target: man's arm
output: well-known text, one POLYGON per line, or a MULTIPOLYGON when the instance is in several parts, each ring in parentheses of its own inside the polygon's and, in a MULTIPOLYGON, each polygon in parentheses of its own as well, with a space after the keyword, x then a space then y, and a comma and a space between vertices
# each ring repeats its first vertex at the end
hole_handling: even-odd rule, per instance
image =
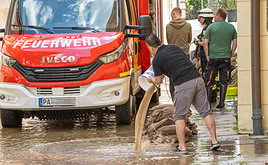
POLYGON ((208 62, 210 61, 209 58, 209 53, 208 46, 209 40, 204 38, 203 37, 202 43, 203 41, 203 46, 206 57, 208 62))
POLYGON ((232 44, 231 53, 231 58, 233 56, 236 50, 237 46, 237 39, 233 39, 235 40, 232 40, 232 44))
POLYGON ((192 28, 190 24, 190 31, 189 38, 189 42, 188 43, 190 44, 192 40, 192 28))
POLYGON ((169 44, 170 43, 168 30, 168 24, 166 27, 166 35, 167 43, 169 44))

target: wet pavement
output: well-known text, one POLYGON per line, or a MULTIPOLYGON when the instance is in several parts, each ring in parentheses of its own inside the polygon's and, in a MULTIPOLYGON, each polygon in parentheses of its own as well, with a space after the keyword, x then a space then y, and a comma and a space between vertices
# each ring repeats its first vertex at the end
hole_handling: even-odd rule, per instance
MULTIPOLYGON (((199 134, 191 138, 187 145, 189 152, 186 156, 174 152, 175 144, 151 144, 146 142, 142 144, 143 152, 134 152, 134 125, 116 127, 116 120, 113 111, 103 111, 102 114, 96 112, 92 114, 89 121, 66 122, 50 121, 41 121, 37 119, 29 119, 23 120, 23 126, 19 129, 0 129, 0 163, 9 165, 12 164, 105 164, 112 164, 116 165, 121 164, 172 164, 197 164, 263 164, 268 163, 268 136, 260 136, 238 135, 236 131, 235 117, 235 111, 236 107, 235 104, 237 97, 229 98, 226 102, 226 108, 223 110, 212 110, 216 120, 218 140, 223 144, 219 151, 210 151, 210 137, 202 118, 194 110, 190 121, 197 122, 199 134), (101 115, 103 118, 96 118, 101 115)), ((162 87, 162 95, 160 99, 160 103, 170 103, 171 101, 167 95, 165 87, 162 87)))

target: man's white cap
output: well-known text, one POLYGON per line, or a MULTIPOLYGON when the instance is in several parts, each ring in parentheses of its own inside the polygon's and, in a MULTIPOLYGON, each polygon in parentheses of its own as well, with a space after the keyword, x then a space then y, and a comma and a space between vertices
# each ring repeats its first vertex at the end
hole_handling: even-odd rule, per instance
POLYGON ((211 9, 207 8, 201 10, 197 13, 199 14, 198 17, 202 17, 201 16, 205 18, 206 16, 206 18, 211 17, 213 18, 214 17, 213 12, 211 9))

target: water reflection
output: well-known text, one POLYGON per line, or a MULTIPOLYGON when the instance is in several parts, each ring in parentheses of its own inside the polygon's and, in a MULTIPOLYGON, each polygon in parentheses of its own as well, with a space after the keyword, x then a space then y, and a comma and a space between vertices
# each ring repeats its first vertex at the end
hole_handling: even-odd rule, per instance
MULTIPOLYGON (((44 157, 43 154, 32 153, 32 148, 33 148, 39 145, 51 143, 51 144, 61 142, 74 140, 79 139, 81 140, 86 139, 90 139, 98 137, 100 138, 112 136, 116 136, 126 132, 127 131, 122 131, 120 127, 116 127, 116 123, 115 114, 109 111, 101 112, 99 113, 93 111, 89 120, 70 122, 72 121, 42 121, 38 119, 27 119, 23 120, 23 124, 22 128, 6 128, 0 130, 0 162, 9 164, 13 162, 19 163, 20 162, 29 162, 33 161, 38 162, 38 161, 43 162, 43 159, 39 160, 35 160, 37 155, 37 157, 44 157), (14 158, 14 154, 18 156, 14 158)), ((128 130, 128 136, 134 134, 132 126, 123 127, 124 130, 128 130)))

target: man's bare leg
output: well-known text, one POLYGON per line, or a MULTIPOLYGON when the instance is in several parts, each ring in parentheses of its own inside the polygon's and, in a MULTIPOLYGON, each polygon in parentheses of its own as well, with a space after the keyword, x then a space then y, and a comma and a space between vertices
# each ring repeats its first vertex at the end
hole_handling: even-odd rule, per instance
POLYGON ((175 121, 176 127, 176 132, 179 143, 179 149, 183 151, 186 150, 185 143, 185 120, 183 119, 181 120, 177 120, 175 121))
POLYGON ((207 127, 210 133, 212 140, 212 144, 214 144, 218 143, 216 135, 216 131, 215 120, 212 114, 208 115, 204 118, 204 119, 207 127))

